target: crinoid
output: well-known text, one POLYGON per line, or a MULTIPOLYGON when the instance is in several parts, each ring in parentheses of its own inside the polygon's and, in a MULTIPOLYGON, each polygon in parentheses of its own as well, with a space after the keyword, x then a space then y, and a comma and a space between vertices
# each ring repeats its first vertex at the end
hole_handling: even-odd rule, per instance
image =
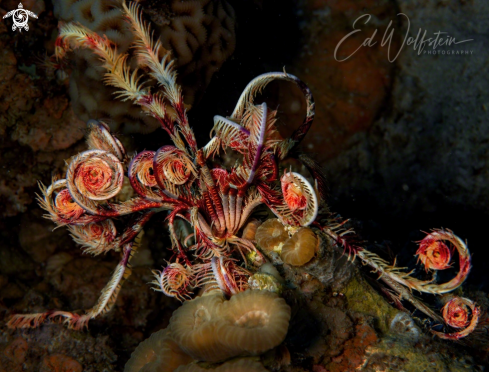
POLYGON ((325 180, 317 163, 303 155, 298 156, 314 179, 313 184, 301 174, 285 170, 281 163, 286 157, 292 154, 311 126, 314 115, 314 101, 308 87, 294 76, 284 72, 268 73, 257 77, 247 85, 230 117, 215 116, 209 144, 199 148, 188 121, 181 90, 177 83, 170 52, 154 41, 135 4, 122 6, 135 35, 133 47, 140 63, 149 74, 129 70, 126 54, 119 55, 110 41, 77 24, 62 25, 56 44, 56 56, 61 59, 70 48, 88 48, 100 58, 106 71, 105 83, 119 89, 116 93, 119 99, 131 101, 157 120, 173 141, 173 145, 164 145, 156 151, 144 151, 129 160, 121 143, 103 122, 93 120, 88 123, 87 150, 70 159, 65 179, 56 180, 47 188, 41 186, 40 204, 48 212, 47 217, 59 226, 68 226, 74 239, 88 253, 96 255, 113 250, 121 254, 119 264, 94 307, 83 313, 60 311, 14 315, 7 324, 11 327, 36 327, 46 321, 62 321, 71 328, 80 329, 87 326, 89 320, 109 311, 114 304, 123 282, 130 274, 130 260, 137 247, 137 238, 147 222, 154 214, 162 211, 166 213, 173 254, 172 261, 160 271, 155 271, 154 289, 183 301, 191 299, 195 288, 220 291, 229 297, 247 289, 250 276, 254 274, 255 266, 266 262, 269 251, 280 250, 285 263, 299 266, 313 263, 321 241, 332 240, 376 271, 399 299, 406 300, 428 315, 448 326, 454 326, 453 314, 467 314, 461 328, 451 334, 435 333, 447 339, 465 337, 477 324, 479 310, 473 303, 467 300, 451 303, 442 313, 448 317, 446 321, 414 297, 410 290, 438 294, 453 290, 463 283, 470 269, 470 256, 464 243, 449 230, 436 230, 423 240, 417 255, 428 270, 448 268, 451 257, 450 249, 458 251, 460 272, 446 284, 419 280, 352 242, 343 222, 331 219, 323 206, 325 180), (276 112, 265 103, 254 105, 254 97, 269 83, 277 78, 297 85, 304 94, 307 107, 306 117, 290 138, 283 138, 275 126, 276 112), (208 166, 222 150, 236 152, 239 160, 231 169, 208 166), (261 221, 250 218, 261 203, 276 217, 259 227, 261 221), (121 190, 126 177, 137 196, 128 200, 122 200, 121 190), (145 87, 142 78, 153 79, 161 89, 157 92, 145 87), (180 229, 183 223, 189 228, 180 229), (325 226, 317 221, 327 221, 325 226))
POLYGON ((238 262, 240 258, 246 261, 246 254, 253 253, 255 257, 264 257, 252 240, 240 234, 255 208, 263 203, 272 209, 282 223, 299 227, 312 222, 310 210, 317 211, 318 201, 313 188, 303 176, 287 173, 288 183, 299 195, 301 205, 298 210, 291 208, 280 191, 278 163, 301 141, 312 123, 315 108, 310 91, 299 79, 286 73, 270 73, 259 76, 246 87, 232 115, 228 117, 216 116, 214 120, 213 137, 205 147, 199 148, 189 125, 180 87, 176 83, 176 76, 170 54, 159 42, 155 43, 135 4, 122 6, 135 36, 134 48, 141 66, 149 71, 149 78, 157 82, 162 90, 154 92, 144 87, 139 72, 130 70, 126 63, 127 55, 119 55, 109 40, 77 24, 67 24, 61 27, 56 46, 57 59, 62 58, 70 48, 86 48, 93 51, 101 60, 107 72, 105 82, 117 88, 117 98, 131 101, 160 122, 162 127, 170 136, 175 145, 166 145, 155 151, 144 151, 129 160, 120 141, 112 135, 105 123, 93 120, 88 123, 87 142, 89 149, 70 159, 65 179, 56 180, 48 187, 41 186, 40 204, 48 213, 47 217, 60 226, 67 225, 75 241, 81 245, 85 252, 97 255, 111 250, 120 251, 122 256, 118 266, 95 306, 84 314, 60 311, 28 315, 15 315, 8 324, 14 327, 35 327, 47 319, 62 320, 72 328, 79 329, 86 325, 88 320, 106 312, 113 306, 123 280, 130 275, 129 262, 136 248, 136 238, 152 215, 161 211, 169 211, 167 218, 175 261, 155 274, 154 288, 182 301, 191 298, 191 289, 209 284, 209 288, 218 288, 229 295, 245 290, 251 273, 238 262), (306 118, 291 138, 284 139, 275 127, 275 111, 269 109, 266 103, 253 105, 254 96, 275 78, 297 83, 305 95, 308 109, 306 118), (210 168, 206 162, 227 147, 236 151, 242 156, 242 163, 229 170, 220 167, 210 168), (125 201, 116 201, 126 176, 138 197, 125 201), (192 227, 193 233, 181 239, 177 232, 177 224, 183 220, 192 227), (118 219, 126 225, 124 231, 117 231, 112 219, 118 219))

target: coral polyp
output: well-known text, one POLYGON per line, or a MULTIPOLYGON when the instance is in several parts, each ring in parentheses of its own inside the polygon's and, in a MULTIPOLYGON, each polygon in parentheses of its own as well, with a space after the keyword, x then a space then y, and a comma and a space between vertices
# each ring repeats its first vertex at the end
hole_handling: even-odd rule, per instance
POLYGON ((238 356, 258 355, 280 344, 285 339, 291 314, 291 310, 284 300, 275 293, 265 290, 247 290, 237 294, 226 301, 221 293, 216 291, 186 302, 177 310, 173 314, 170 320, 169 331, 171 336, 182 350, 196 360, 211 362, 217 362, 238 356))
POLYGON ((264 249, 268 251, 281 250, 284 243, 289 237, 287 231, 282 223, 277 219, 269 219, 258 227, 255 237, 258 244, 264 249))
POLYGON ((294 266, 302 266, 311 260, 314 256, 317 250, 319 243, 318 237, 316 235, 310 228, 301 228, 289 239, 285 242, 281 252, 281 257, 284 262, 294 266))
POLYGON ((464 299, 447 304, 441 316, 413 295, 412 290, 437 295, 452 291, 464 282, 470 270, 470 255, 465 243, 449 230, 434 230, 420 244, 417 255, 427 271, 449 269, 453 256, 458 255, 458 272, 450 281, 439 285, 434 278, 422 280, 361 247, 349 238, 353 232, 344 228, 345 222, 331 218, 324 200, 325 180, 317 163, 297 150, 312 124, 315 106, 310 89, 296 77, 285 72, 266 73, 255 78, 246 86, 230 117, 215 116, 210 141, 200 148, 188 120, 181 89, 177 83, 171 53, 163 48, 160 42, 154 42, 137 6, 124 4, 123 9, 134 35, 133 49, 145 74, 130 69, 127 54, 118 54, 111 41, 77 24, 62 25, 56 47, 57 58, 63 58, 71 48, 86 48, 99 57, 106 71, 105 83, 116 88, 118 98, 133 103, 158 121, 173 141, 154 151, 146 150, 129 159, 122 144, 104 122, 92 120, 88 123, 87 140, 88 150, 69 159, 65 179, 54 179, 50 187, 41 186, 40 204, 47 212, 47 217, 58 226, 67 226, 76 242, 88 253, 97 255, 111 251, 120 252, 120 261, 96 304, 85 312, 53 311, 13 316, 8 323, 10 327, 36 327, 47 321, 63 321, 69 328, 80 329, 88 325, 89 320, 104 314, 113 307, 123 283, 131 274, 130 260, 137 249, 142 230, 154 214, 164 212, 171 242, 171 259, 161 271, 155 271, 154 289, 183 302, 170 324, 173 339, 181 350, 197 360, 220 361, 239 355, 257 355, 280 344, 286 335, 291 309, 278 295, 283 286, 274 274, 259 273, 253 278, 258 266, 265 264, 274 253, 273 264, 310 267, 318 263, 326 245, 339 245, 374 271, 399 302, 406 301, 444 326, 460 328, 456 333, 432 332, 442 338, 455 339, 467 336, 477 326, 479 309, 472 301, 464 299), (276 112, 265 103, 254 104, 255 96, 273 80, 282 80, 296 85, 303 94, 306 104, 306 116, 289 138, 284 138, 276 126, 276 112), (285 159, 296 157, 311 172, 307 177, 286 167, 285 159), (230 169, 219 163, 223 152, 232 152, 238 160, 230 169), (125 199, 121 190, 129 182, 136 197, 125 199), (202 290, 203 296, 194 299, 197 290, 202 290), (156 85, 161 89, 147 88, 156 85))

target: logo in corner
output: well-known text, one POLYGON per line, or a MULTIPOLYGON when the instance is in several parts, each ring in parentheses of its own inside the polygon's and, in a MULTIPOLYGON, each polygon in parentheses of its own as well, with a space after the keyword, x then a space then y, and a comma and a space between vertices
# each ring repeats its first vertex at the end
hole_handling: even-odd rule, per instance
POLYGON ((13 21, 12 30, 14 31, 18 28, 20 32, 23 28, 27 31, 29 30, 28 21, 30 16, 36 19, 39 17, 36 14, 28 10, 24 9, 22 3, 19 2, 18 9, 13 10, 8 12, 3 18, 4 19, 12 16, 13 21))

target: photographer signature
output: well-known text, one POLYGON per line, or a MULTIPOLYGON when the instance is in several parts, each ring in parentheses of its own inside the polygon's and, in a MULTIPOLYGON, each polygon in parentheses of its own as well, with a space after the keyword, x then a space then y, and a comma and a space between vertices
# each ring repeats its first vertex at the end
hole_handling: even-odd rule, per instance
MULTIPOLYGON (((410 46, 412 45, 414 50, 420 55, 422 53, 426 46, 431 47, 435 50, 441 46, 451 46, 474 40, 472 39, 458 41, 453 37, 449 36, 447 32, 438 31, 433 34, 436 36, 427 38, 427 30, 419 29, 416 37, 409 36, 409 32, 411 26, 409 17, 403 13, 399 13, 398 16, 404 16, 407 20, 407 29, 403 39, 403 41, 399 49, 393 58, 391 58, 391 48, 395 30, 392 26, 393 20, 390 21, 385 31, 381 41, 381 47, 387 46, 387 59, 392 63, 397 59, 405 45, 410 46)), ((334 57, 336 61, 341 62, 345 61, 352 57, 355 53, 363 47, 372 47, 378 43, 373 39, 377 36, 378 29, 375 29, 371 36, 366 38, 362 43, 355 51, 345 58, 341 59, 338 58, 338 51, 341 46, 348 38, 357 33, 363 31, 359 28, 356 28, 356 24, 363 19, 365 19, 364 24, 367 25, 371 18, 371 14, 364 14, 356 19, 353 23, 353 31, 349 33, 340 40, 334 51, 334 57)))

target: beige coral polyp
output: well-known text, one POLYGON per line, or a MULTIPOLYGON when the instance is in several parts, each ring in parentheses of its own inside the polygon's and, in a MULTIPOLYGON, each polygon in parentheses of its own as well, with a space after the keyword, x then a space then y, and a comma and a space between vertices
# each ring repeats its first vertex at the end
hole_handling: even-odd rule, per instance
POLYGON ((216 362, 224 360, 231 356, 229 348, 222 344, 221 339, 216 332, 219 324, 222 320, 223 306, 224 298, 220 292, 213 292, 209 294, 186 302, 178 309, 174 312, 170 321, 170 326, 173 337, 179 346, 188 354, 197 360, 202 360, 212 362, 216 362))
POLYGON ((214 369, 205 369, 195 364, 192 364, 180 367, 175 370, 175 372, 204 372, 208 371, 221 372, 268 372, 262 365, 260 362, 248 359, 237 359, 239 360, 227 362, 218 367, 214 369))
POLYGON ((255 219, 250 221, 249 221, 244 228, 242 234, 242 238, 250 240, 255 240, 256 232, 258 228, 262 223, 261 221, 255 219))
POLYGON ((138 345, 138 346, 132 354, 130 360, 125 364, 124 372, 172 372, 180 366, 191 363, 193 359, 182 351, 171 337, 169 330, 165 329, 154 333, 147 339, 138 345))
POLYGON ((236 295, 231 298, 226 305, 225 320, 228 322, 220 324, 219 334, 224 344, 234 348, 236 355, 258 355, 280 344, 284 339, 287 333, 291 312, 290 308, 286 303, 284 299, 279 297, 277 294, 266 291, 257 291, 247 290, 236 295))
POLYGON ((286 241, 282 248, 281 257, 285 263, 295 266, 301 266, 307 263, 314 257, 318 244, 318 239, 315 233, 310 228, 302 228, 294 234, 291 238, 286 241))
POLYGON ((258 227, 255 236, 255 238, 259 246, 268 251, 272 251, 279 248, 289 237, 287 232, 285 228, 281 222, 277 219, 269 219, 258 227))
POLYGON ((287 333, 290 317, 290 308, 285 301, 276 294, 267 291, 253 290, 249 290, 233 295, 229 301, 225 301, 220 292, 214 292, 199 298, 185 302, 182 307, 175 311, 170 321, 171 335, 181 349, 193 358, 200 361, 219 362, 238 356, 258 355, 280 344, 284 339, 287 333))

